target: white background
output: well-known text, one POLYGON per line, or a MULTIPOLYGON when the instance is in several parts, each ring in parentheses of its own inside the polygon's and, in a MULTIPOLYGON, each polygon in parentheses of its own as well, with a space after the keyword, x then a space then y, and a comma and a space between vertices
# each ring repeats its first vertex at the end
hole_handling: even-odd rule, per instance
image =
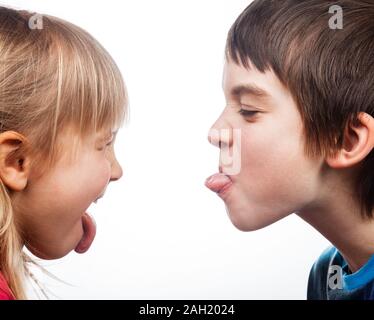
POLYGON ((15 7, 54 15, 70 21, 86 29, 104 45, 118 63, 126 82, 130 97, 130 121, 118 134, 115 149, 125 172, 122 179, 108 187, 104 198, 87 210, 95 216, 98 225, 97 236, 90 250, 82 256, 74 252, 62 259, 41 262, 49 271, 72 286, 65 285, 36 273, 39 277, 59 299, 305 299, 308 274, 313 262, 329 243, 305 222, 293 215, 267 228, 251 233, 243 233, 232 226, 221 200, 203 186, 205 178, 218 170, 218 151, 207 142, 208 130, 225 105, 221 84, 225 39, 230 26, 250 1, 198 0, 183 1, 164 0, 86 1, 8 0, 1 3, 15 7))

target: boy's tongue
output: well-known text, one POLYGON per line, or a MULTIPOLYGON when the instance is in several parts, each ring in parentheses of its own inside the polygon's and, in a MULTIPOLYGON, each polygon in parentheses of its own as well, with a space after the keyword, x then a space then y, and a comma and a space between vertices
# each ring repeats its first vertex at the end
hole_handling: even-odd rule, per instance
POLYGON ((96 224, 93 218, 86 211, 82 217, 82 224, 84 233, 81 240, 80 241, 74 250, 78 253, 83 253, 87 251, 91 245, 95 237, 96 233, 96 224))
POLYGON ((206 186, 211 190, 217 193, 218 193, 225 187, 231 184, 232 184, 232 182, 230 178, 226 175, 221 173, 217 173, 207 178, 207 179, 205 183, 206 186))

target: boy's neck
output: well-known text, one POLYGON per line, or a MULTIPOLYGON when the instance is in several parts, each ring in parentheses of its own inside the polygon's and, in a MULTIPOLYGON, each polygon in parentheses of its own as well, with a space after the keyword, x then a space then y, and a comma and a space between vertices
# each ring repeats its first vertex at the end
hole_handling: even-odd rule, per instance
POLYGON ((334 182, 329 185, 325 184, 320 193, 323 197, 311 205, 296 213, 300 217, 311 225, 317 230, 336 247, 343 256, 346 261, 351 272, 355 272, 363 266, 374 254, 374 218, 371 219, 362 217, 359 206, 352 196, 350 191, 353 188, 344 187, 343 181, 340 183, 334 182))

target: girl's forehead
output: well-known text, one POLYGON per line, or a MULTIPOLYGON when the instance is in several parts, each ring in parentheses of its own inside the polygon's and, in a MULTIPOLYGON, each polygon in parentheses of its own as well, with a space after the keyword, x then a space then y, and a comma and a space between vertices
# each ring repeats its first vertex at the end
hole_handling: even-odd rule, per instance
POLYGON ((58 139, 62 145, 70 144, 73 142, 77 145, 86 145, 95 144, 115 137, 119 129, 108 128, 108 127, 90 131, 85 133, 79 132, 79 129, 68 127, 63 130, 58 136, 58 139))
POLYGON ((118 129, 104 129, 100 131, 99 130, 99 135, 103 136, 107 136, 116 135, 118 131, 118 129))

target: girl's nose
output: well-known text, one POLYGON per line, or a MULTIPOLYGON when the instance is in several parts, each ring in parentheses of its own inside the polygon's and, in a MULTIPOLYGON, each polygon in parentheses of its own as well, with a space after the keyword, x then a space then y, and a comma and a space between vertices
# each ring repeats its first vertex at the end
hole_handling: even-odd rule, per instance
POLYGON ((114 158, 114 161, 112 165, 111 177, 110 181, 114 181, 118 180, 122 177, 123 173, 122 167, 121 166, 116 158, 114 158))

